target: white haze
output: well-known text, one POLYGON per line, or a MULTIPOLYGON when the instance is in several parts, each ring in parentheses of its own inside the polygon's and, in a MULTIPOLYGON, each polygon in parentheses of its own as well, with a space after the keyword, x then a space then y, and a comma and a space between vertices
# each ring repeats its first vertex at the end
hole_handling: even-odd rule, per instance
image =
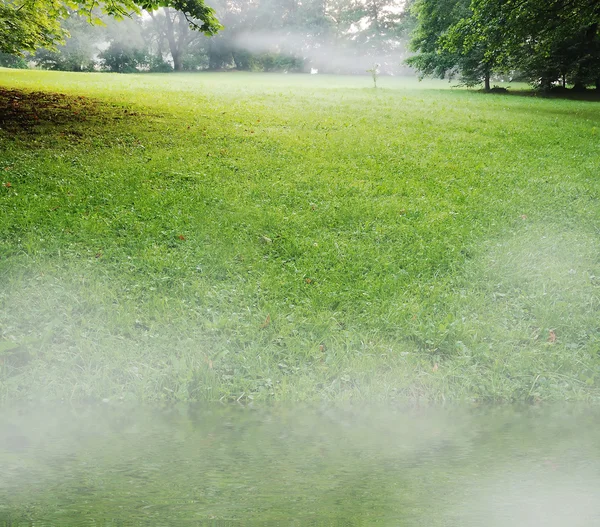
POLYGON ((426 525, 432 527, 582 527, 600 525, 599 412, 594 408, 577 407, 541 408, 458 408, 443 410, 347 403, 343 405, 283 406, 245 408, 223 405, 176 405, 162 409, 114 404, 97 406, 7 407, 0 410, 0 526, 4 515, 44 520, 44 525, 64 525, 77 516, 87 519, 86 525, 105 524, 105 514, 117 525, 149 525, 205 525, 209 517, 240 517, 245 525, 277 517, 270 525, 426 525), (348 509, 361 517, 348 517, 348 509), (60 516, 61 523, 50 522, 60 516))
POLYGON ((237 50, 246 50, 254 54, 267 53, 279 53, 292 56, 298 56, 305 61, 305 71, 315 68, 328 73, 346 73, 363 74, 375 64, 379 64, 381 73, 388 74, 414 74, 413 70, 404 64, 405 59, 409 56, 405 43, 401 41, 394 42, 394 49, 388 52, 372 49, 366 44, 363 49, 357 44, 343 40, 337 42, 331 38, 314 37, 299 32, 277 31, 263 31, 257 32, 247 31, 239 34, 232 40, 237 50))

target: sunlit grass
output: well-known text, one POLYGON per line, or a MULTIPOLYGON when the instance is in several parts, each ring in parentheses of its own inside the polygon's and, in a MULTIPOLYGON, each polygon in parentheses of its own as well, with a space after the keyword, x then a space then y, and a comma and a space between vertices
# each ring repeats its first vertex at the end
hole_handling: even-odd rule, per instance
POLYGON ((1 397, 181 399, 236 399, 393 398, 525 400, 597 398, 600 379, 598 184, 600 111, 595 103, 485 94, 449 88, 448 83, 382 78, 376 91, 369 77, 226 74, 120 76, 0 70, 0 83, 6 88, 67 94, 52 106, 27 109, 29 120, 2 125, 0 173, 0 311, 1 397))

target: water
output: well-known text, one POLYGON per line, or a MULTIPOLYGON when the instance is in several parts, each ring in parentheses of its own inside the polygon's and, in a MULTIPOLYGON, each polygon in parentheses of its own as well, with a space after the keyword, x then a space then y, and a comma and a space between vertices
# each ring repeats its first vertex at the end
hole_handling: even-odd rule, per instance
POLYGON ((0 409, 0 525, 52 526, 273 525, 498 526, 600 526, 600 409, 563 406, 559 408, 479 408, 443 410, 374 406, 281 406, 257 408, 183 405, 160 410, 107 404, 98 406, 0 409))

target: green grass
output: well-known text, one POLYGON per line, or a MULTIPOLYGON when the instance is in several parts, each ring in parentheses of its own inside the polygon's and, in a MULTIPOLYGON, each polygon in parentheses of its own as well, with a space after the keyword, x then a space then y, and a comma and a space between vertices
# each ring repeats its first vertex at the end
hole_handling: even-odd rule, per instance
POLYGON ((0 143, 0 398, 267 400, 348 399, 507 400, 598 399, 600 392, 600 236, 599 229, 600 108, 597 103, 450 90, 447 83, 381 78, 375 91, 369 77, 221 74, 128 76, 0 70, 0 85, 4 91, 0 143))

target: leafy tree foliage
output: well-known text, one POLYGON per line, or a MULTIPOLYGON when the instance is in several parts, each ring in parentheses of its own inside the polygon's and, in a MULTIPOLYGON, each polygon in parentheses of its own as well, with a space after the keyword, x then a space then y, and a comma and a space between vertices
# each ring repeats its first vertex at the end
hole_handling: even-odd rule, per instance
MULTIPOLYGON (((89 22, 100 23, 97 12, 98 2, 94 0, 2 0, 0 7, 0 51, 7 53, 18 53, 24 51, 34 51, 40 47, 53 47, 57 42, 61 42, 68 33, 61 23, 75 13, 85 17, 89 22)), ((134 13, 139 14, 142 9, 152 11, 162 6, 171 7, 182 13, 188 25, 208 35, 215 34, 221 27, 214 14, 214 10, 204 4, 204 0, 108 0, 101 4, 101 12, 119 19, 134 13)))
POLYGON ((522 70, 531 82, 541 87, 547 88, 557 81, 562 80, 570 82, 579 90, 590 84, 597 84, 600 77, 600 3, 595 0, 522 0, 518 1, 496 0, 473 0, 473 20, 472 27, 477 28, 478 38, 489 42, 490 53, 495 53, 505 65, 522 70))
POLYGON ((417 21, 417 25, 412 35, 411 48, 419 53, 408 59, 408 63, 418 69, 422 74, 443 78, 448 75, 452 77, 466 57, 462 57, 456 50, 452 50, 443 44, 443 40, 452 26, 470 15, 470 0, 417 0, 411 9, 417 21))
POLYGON ((409 60, 422 74, 443 76, 456 71, 470 84, 482 79, 489 90, 490 74, 516 70, 536 86, 549 89, 557 83, 570 84, 578 90, 594 83, 600 90, 600 3, 595 0, 418 0, 415 8, 418 24, 412 43, 417 55, 409 60))

